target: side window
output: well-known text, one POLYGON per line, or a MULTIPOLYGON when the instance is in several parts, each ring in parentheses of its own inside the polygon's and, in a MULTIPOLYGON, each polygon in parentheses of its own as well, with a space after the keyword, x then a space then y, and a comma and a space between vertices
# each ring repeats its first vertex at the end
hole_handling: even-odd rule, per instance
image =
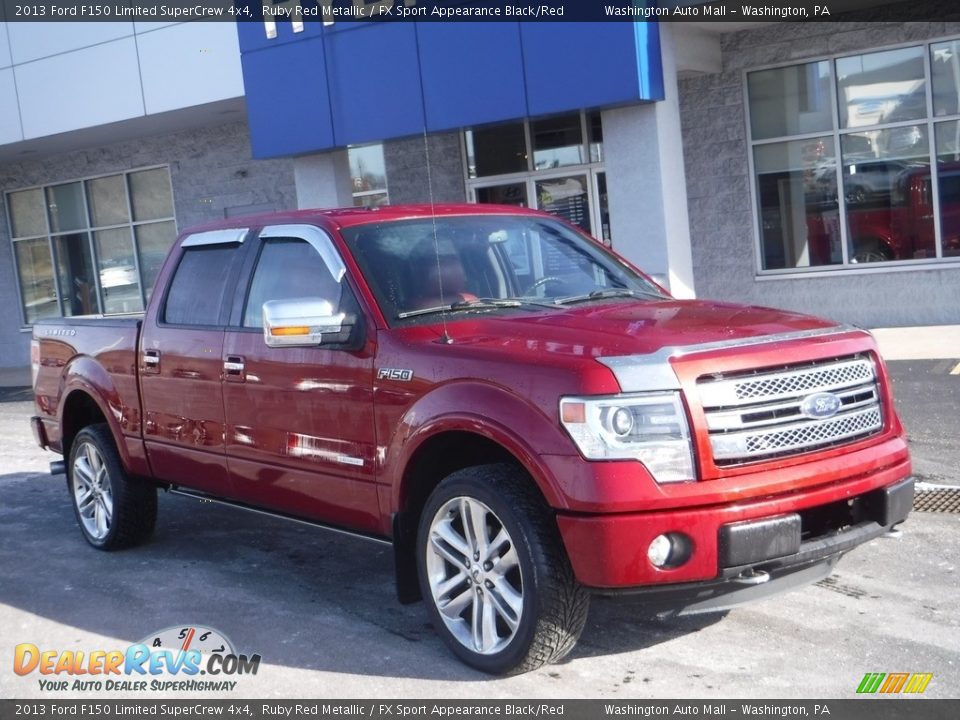
POLYGON ((287 300, 301 298, 320 298, 331 301, 336 312, 340 305, 343 285, 336 280, 316 249, 306 241, 299 239, 268 239, 264 244, 251 283, 243 318, 243 327, 262 328, 262 305, 269 300, 287 300))
POLYGON ((166 323, 172 324, 204 326, 220 325, 220 314, 226 292, 232 264, 238 251, 238 245, 217 245, 191 248, 185 250, 170 285, 163 316, 166 323))

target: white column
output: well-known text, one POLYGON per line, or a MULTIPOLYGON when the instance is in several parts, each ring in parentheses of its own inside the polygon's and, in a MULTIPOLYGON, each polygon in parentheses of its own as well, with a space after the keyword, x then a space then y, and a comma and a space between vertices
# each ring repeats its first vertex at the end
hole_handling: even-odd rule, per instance
POLYGON ((294 175, 298 209, 348 207, 353 205, 350 171, 347 151, 343 149, 318 154, 294 157, 294 175))
POLYGON ((663 101, 602 111, 605 162, 613 244, 614 249, 667 286, 673 295, 680 298, 691 298, 695 296, 676 72, 675 46, 672 27, 661 22, 660 27, 665 96, 663 101))

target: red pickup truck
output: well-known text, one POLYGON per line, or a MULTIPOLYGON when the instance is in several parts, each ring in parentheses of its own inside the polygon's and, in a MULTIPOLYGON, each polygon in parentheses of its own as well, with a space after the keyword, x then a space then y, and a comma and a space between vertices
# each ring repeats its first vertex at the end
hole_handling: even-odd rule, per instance
POLYGON ((584 628, 590 593, 643 593, 654 612, 690 613, 722 608, 828 575, 842 554, 904 521, 912 505, 911 463, 883 363, 868 332, 775 309, 675 299, 630 264, 556 217, 513 207, 449 205, 294 212, 218 223, 183 233, 166 259, 144 317, 73 318, 37 323, 32 347, 37 415, 31 421, 39 445, 59 453, 81 532, 93 547, 110 551, 145 541, 155 525, 158 488, 334 528, 393 544, 400 601, 424 600, 439 635, 464 662, 490 673, 522 672, 565 656, 584 628))

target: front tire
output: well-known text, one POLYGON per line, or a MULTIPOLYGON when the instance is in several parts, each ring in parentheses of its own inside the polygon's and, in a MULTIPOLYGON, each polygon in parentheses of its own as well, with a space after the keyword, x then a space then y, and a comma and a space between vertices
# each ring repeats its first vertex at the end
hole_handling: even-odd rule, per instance
POLYGON ((491 674, 519 674, 560 659, 571 651, 585 626, 590 596, 575 578, 552 515, 526 474, 511 465, 485 465, 454 472, 440 483, 429 498, 421 516, 417 542, 418 568, 421 588, 433 626, 451 650, 467 665, 491 674))
POLYGON ((108 425, 96 424, 85 428, 78 433, 71 446, 67 477, 67 484, 77 522, 87 542, 95 548, 107 551, 135 546, 149 539, 154 530, 157 512, 157 494, 154 486, 128 476, 123 467, 108 425))

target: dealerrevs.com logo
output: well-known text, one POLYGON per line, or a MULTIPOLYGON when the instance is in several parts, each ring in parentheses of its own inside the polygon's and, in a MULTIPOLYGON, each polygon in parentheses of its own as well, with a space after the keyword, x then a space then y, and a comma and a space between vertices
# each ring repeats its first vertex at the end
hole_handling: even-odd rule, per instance
POLYGON ((259 654, 246 655, 237 653, 227 636, 214 629, 197 625, 173 626, 152 634, 124 649, 82 651, 43 649, 32 643, 21 643, 15 646, 13 671, 21 677, 39 673, 38 683, 41 691, 119 691, 123 692, 138 691, 234 691, 239 681, 228 678, 244 675, 256 675, 261 659, 259 654))

